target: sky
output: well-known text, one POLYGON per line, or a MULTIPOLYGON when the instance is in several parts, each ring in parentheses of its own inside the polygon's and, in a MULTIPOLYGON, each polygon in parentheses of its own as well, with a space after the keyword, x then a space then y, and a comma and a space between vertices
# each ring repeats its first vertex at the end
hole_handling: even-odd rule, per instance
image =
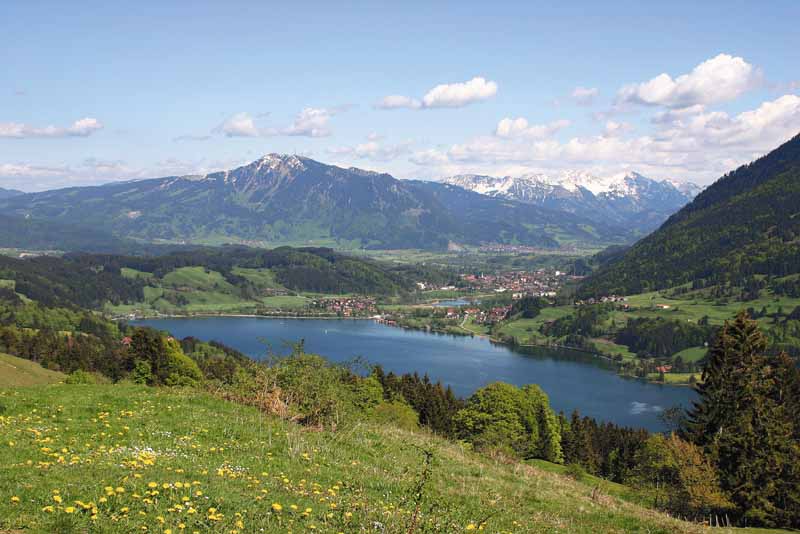
POLYGON ((603 176, 634 170, 652 178, 707 184, 800 133, 800 2, 573 2, 563 6, 552 2, 236 2, 49 2, 33 0, 0 3, 0 187, 31 191, 151 177, 204 173, 238 166, 268 153, 295 153, 333 164, 388 172, 399 178, 435 179, 461 173, 514 175, 585 170, 603 176))

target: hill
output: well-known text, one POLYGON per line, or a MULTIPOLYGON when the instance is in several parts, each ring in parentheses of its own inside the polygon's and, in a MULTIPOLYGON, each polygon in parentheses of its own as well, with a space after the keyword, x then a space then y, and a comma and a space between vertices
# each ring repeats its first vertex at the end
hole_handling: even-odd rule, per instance
POLYGON ((11 197, 23 194, 23 192, 17 190, 0 188, 0 199, 11 198, 11 197))
POLYGON ((34 362, 6 354, 0 353, 0 388, 41 385, 50 384, 61 382, 67 377, 64 374, 46 369, 34 362))
POLYGON ((0 201, 0 210, 5 214, 84 227, 103 228, 118 236, 149 242, 220 244, 224 243, 333 245, 342 248, 407 248, 446 249, 450 242, 473 244, 497 241, 555 248, 564 243, 603 244, 623 241, 633 236, 626 228, 574 214, 503 199, 494 199, 455 187, 442 189, 438 184, 412 183, 381 174, 353 168, 344 169, 297 156, 271 154, 237 169, 200 176, 182 176, 59 190, 14 196, 0 201))
POLYGON ((564 171, 555 175, 539 174, 498 177, 474 175, 462 175, 445 178, 443 182, 465 188, 488 196, 515 200, 533 205, 579 214, 598 222, 612 222, 633 228, 642 235, 656 228, 669 216, 693 199, 701 187, 691 183, 675 183, 667 180, 657 181, 634 172, 604 177, 599 177, 589 173, 576 171, 564 171))
POLYGON ((23 260, 0 256, 0 280, 8 281, 16 292, 47 306, 73 306, 96 309, 106 306, 143 306, 164 312, 185 308, 191 311, 242 311, 270 305, 277 298, 300 292, 327 294, 352 294, 380 296, 396 296, 413 292, 417 281, 427 281, 442 284, 451 280, 451 273, 437 269, 405 265, 393 265, 363 258, 357 258, 322 248, 281 248, 269 250, 230 246, 219 248, 200 248, 156 256, 131 256, 88 254, 71 254, 64 257, 43 256, 23 260))
POLYGON ((585 296, 615 293, 630 294, 677 286, 689 282, 702 285, 741 285, 755 275, 782 277, 800 272, 800 211, 800 134, 767 155, 724 176, 697 196, 692 202, 668 219, 659 230, 638 242, 620 258, 608 263, 584 283, 580 291, 585 296))
POLYGON ((0 214, 0 248, 19 249, 41 251, 86 252, 126 254, 157 254, 175 250, 177 246, 149 244, 115 236, 110 232, 97 227, 26 217, 0 214))
POLYGON ((535 466, 484 457, 429 434, 366 422, 336 431, 311 431, 249 408, 189 390, 117 385, 109 386, 60 386, 21 390, 0 390, 0 402, 5 410, 0 421, 0 440, 4 461, 0 467, 0 529, 36 532, 79 532, 90 528, 115 533, 138 531, 176 532, 284 532, 288 529, 328 533, 374 530, 387 533, 412 532, 550 532, 565 528, 572 533, 701 533, 707 528, 676 520, 627 500, 637 496, 618 485, 592 479, 590 485, 556 473, 541 461, 535 466), (424 451, 430 451, 432 461, 426 465, 424 451))

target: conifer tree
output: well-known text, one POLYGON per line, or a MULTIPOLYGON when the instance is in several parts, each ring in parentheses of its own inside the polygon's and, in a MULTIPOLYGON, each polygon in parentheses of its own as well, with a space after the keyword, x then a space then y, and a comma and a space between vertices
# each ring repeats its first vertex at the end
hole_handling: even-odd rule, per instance
POLYGON ((741 313, 731 322, 726 322, 710 350, 703 376, 703 384, 698 387, 700 398, 690 413, 685 434, 696 444, 702 447, 719 472, 721 488, 727 492, 739 511, 742 523, 753 525, 799 524, 798 506, 800 451, 798 445, 797 412, 800 408, 796 394, 796 373, 784 356, 770 357, 765 355, 767 343, 756 322, 749 319, 745 313, 741 313))

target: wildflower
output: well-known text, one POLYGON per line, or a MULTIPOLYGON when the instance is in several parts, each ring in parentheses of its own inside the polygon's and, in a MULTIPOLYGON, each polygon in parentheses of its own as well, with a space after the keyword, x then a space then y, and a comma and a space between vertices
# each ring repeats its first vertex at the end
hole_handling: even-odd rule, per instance
POLYGON ((273 503, 271 507, 274 512, 281 512, 283 508, 281 504, 277 503, 273 503))
POLYGON ((466 530, 469 531, 475 530, 476 528, 475 524, 471 523, 466 526, 466 530))
POLYGON ((17 496, 12 496, 10 500, 11 500, 11 503, 16 504, 20 502, 20 498, 17 496))
POLYGON ((61 496, 57 494, 52 497, 55 502, 60 504, 63 500, 61 496))
POLYGON ((70 514, 74 513, 76 509, 74 507, 70 506, 69 506, 65 508, 64 507, 64 512, 68 514, 70 514))

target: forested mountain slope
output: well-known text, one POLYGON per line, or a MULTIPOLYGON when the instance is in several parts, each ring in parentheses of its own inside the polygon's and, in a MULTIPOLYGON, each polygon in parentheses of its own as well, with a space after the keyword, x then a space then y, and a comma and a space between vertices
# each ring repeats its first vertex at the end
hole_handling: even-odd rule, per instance
POLYGON ((270 154, 240 168, 199 176, 169 177, 88 187, 77 187, 0 199, 0 213, 49 222, 104 228, 117 236, 152 242, 216 244, 229 243, 333 245, 342 248, 408 248, 445 249, 451 241, 469 244, 496 241, 554 248, 565 242, 596 245, 631 240, 635 234, 618 225, 594 222, 577 214, 501 199, 494 199, 455 187, 440 189, 441 184, 428 185, 396 179, 392 176, 353 168, 345 169, 298 156, 270 154))
POLYGON ((800 134, 767 155, 724 176, 696 197, 694 201, 674 215, 657 231, 640 241, 619 259, 608 264, 583 284, 581 293, 587 296, 614 293, 630 294, 669 287, 701 279, 709 283, 738 283, 752 275, 759 274, 780 277, 800 272, 800 134))

